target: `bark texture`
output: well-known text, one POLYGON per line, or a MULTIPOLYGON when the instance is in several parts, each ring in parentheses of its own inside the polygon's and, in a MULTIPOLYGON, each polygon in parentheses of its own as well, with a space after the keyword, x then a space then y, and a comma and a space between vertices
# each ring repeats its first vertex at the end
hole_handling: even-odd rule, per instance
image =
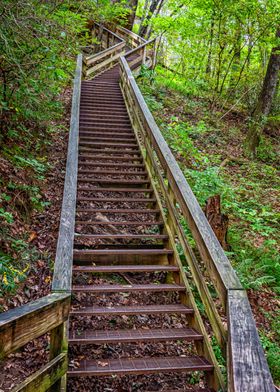
MULTIPOLYGON (((280 43, 272 49, 262 88, 258 99, 257 104, 252 114, 252 120, 249 129, 246 141, 248 148, 249 152, 255 155, 256 149, 258 146, 260 141, 260 137, 264 127, 265 123, 265 119, 270 113, 273 101, 277 88, 280 66, 280 43)), ((280 26, 276 33, 276 38, 280 39, 280 26)))
POLYGON ((209 197, 206 203, 205 213, 206 217, 210 224, 213 230, 223 249, 228 250, 229 246, 226 239, 227 235, 228 225, 229 220, 227 215, 221 213, 221 202, 220 195, 214 195, 216 196, 209 197))

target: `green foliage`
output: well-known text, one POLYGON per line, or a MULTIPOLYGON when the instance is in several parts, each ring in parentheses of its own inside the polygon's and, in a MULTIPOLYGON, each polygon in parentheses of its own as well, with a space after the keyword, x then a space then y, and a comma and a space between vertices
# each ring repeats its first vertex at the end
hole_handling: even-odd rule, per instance
MULTIPOLYGON (((7 292, 14 292, 19 282, 23 281, 29 268, 28 263, 23 269, 19 264, 19 267, 15 268, 13 259, 10 256, 0 252, 0 288, 2 293, 7 292)), ((18 246, 18 244, 15 245, 18 246)))
MULTIPOLYGON (((280 290, 280 264, 278 239, 280 234, 279 225, 279 213, 274 205, 279 187, 276 164, 276 146, 270 144, 272 140, 264 136, 259 151, 259 160, 253 161, 245 160, 242 155, 242 150, 239 146, 242 137, 241 126, 237 121, 233 125, 216 119, 221 117, 221 112, 215 112, 207 103, 207 96, 203 90, 198 96, 187 93, 180 87, 176 89, 176 83, 168 83, 173 77, 167 72, 164 79, 157 71, 152 85, 145 77, 141 81, 141 88, 145 95, 145 99, 153 113, 165 137, 202 208, 209 197, 217 194, 221 196, 223 213, 227 214, 230 222, 227 239, 231 249, 227 254, 244 287, 257 290, 268 288, 277 294, 280 290), (228 150, 234 145, 240 155, 232 158, 229 150, 229 159, 224 160, 228 150)), ((279 345, 276 337, 266 331, 262 333, 262 341, 275 382, 279 382, 279 345)), ((191 246, 195 249, 195 242, 186 223, 182 218, 181 223, 191 246)), ((272 313, 266 316, 270 323, 272 331, 279 331, 279 325, 275 325, 278 316, 272 313)), ((215 341, 211 343, 219 362, 223 367, 223 358, 215 341)), ((203 315, 203 308, 194 290, 198 307, 203 315)), ((215 298, 215 293, 210 286, 211 295, 215 298)))
POLYGON ((177 152, 178 156, 181 157, 187 161, 189 161, 191 166, 198 166, 202 159, 202 158, 198 150, 196 149, 192 140, 190 137, 190 133, 194 130, 189 125, 185 123, 179 122, 177 118, 173 117, 166 127, 163 128, 163 132, 167 142, 172 149, 177 152))
POLYGON ((13 215, 9 212, 5 211, 4 208, 0 208, 0 218, 4 219, 7 223, 12 223, 13 221, 13 215))
POLYGON ((171 3, 167 2, 162 13, 152 19, 151 27, 156 35, 163 34, 162 45, 159 56, 159 62, 175 71, 172 77, 165 81, 165 76, 169 71, 165 69, 161 70, 161 80, 163 84, 181 91, 188 95, 197 94, 199 88, 199 95, 205 91, 211 91, 212 99, 217 102, 223 98, 227 101, 239 97, 244 105, 250 108, 254 106, 256 99, 269 57, 268 54, 272 46, 276 44, 275 31, 279 23, 280 5, 278 0, 274 0, 264 3, 257 0, 247 1, 239 0, 234 2, 227 0, 217 2, 196 0, 189 2, 176 0, 171 3))
POLYGON ((265 332, 260 331, 260 337, 262 345, 265 351, 267 360, 275 381, 276 385, 280 383, 280 348, 278 344, 272 341, 263 333, 265 332))

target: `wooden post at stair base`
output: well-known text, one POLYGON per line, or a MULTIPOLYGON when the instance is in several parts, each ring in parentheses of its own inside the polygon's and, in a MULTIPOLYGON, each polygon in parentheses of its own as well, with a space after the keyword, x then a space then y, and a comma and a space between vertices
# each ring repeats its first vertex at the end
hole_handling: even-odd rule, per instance
MULTIPOLYGON (((50 361, 56 357, 60 354, 67 351, 68 346, 66 336, 67 324, 66 322, 61 324, 57 327, 52 330, 50 334, 50 350, 49 359, 50 361)), ((48 392, 60 392, 65 388, 66 376, 64 376, 64 377, 60 379, 50 388, 48 392)))

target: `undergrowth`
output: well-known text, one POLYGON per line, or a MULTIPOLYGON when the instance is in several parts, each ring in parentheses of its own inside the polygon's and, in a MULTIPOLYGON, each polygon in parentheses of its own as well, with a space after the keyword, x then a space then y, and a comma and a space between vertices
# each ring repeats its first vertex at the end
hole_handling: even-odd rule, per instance
MULTIPOLYGON (((280 234, 279 220, 280 216, 277 200, 279 187, 279 178, 277 174, 279 143, 276 139, 264 134, 255 160, 249 160, 244 153, 243 144, 246 134, 246 119, 242 105, 227 116, 222 116, 228 109, 221 107, 211 107, 205 86, 199 81, 189 81, 158 66, 155 72, 144 69, 138 78, 141 90, 150 109, 153 113, 166 141, 167 141, 202 208, 209 197, 220 194, 223 212, 229 217, 229 227, 227 237, 229 248, 227 254, 243 285, 247 289, 261 290, 268 289, 277 296, 280 292, 280 263, 278 238, 280 234)), ((270 329, 260 329, 261 338, 275 382, 280 383, 279 338, 275 332, 272 336, 270 331, 276 328, 277 311, 269 314, 270 329)))

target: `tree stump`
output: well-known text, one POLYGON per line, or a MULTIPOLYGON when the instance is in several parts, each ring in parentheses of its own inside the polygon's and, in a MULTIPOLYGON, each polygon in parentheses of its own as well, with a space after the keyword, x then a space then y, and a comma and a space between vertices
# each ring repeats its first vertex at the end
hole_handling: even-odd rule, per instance
POLYGON ((229 220, 227 215, 221 213, 221 200, 220 195, 216 195, 208 198, 206 202, 205 214, 207 219, 211 226, 216 236, 224 250, 228 250, 229 246, 227 242, 227 233, 229 220))

